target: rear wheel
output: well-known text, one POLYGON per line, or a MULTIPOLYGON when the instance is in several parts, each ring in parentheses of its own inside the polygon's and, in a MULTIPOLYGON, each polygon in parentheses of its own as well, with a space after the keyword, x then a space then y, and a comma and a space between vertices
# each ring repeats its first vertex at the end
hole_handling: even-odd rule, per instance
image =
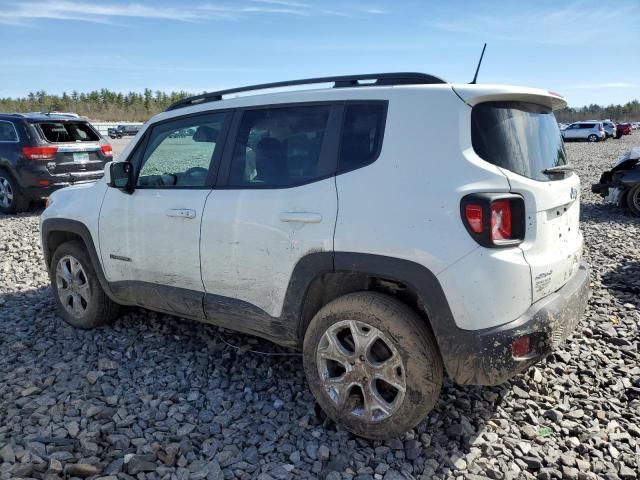
POLYGON ((640 183, 629 189, 626 196, 627 205, 634 215, 640 216, 640 183))
POLYGON ((599 139, 597 135, 593 134, 592 134, 588 136, 588 141, 594 143, 598 141, 599 139))
POLYGON ((434 337, 424 320, 406 305, 393 297, 371 292, 357 292, 336 299, 321 309, 311 321, 304 338, 303 357, 305 373, 311 390, 320 406, 332 420, 354 434, 371 439, 383 439, 397 436, 416 426, 436 404, 442 385, 443 365, 434 337))
POLYGON ((20 187, 10 174, 3 170, 0 170, 0 212, 7 214, 13 214, 22 212, 28 209, 30 202, 24 195, 20 187))
POLYGON ((51 284, 60 313, 64 320, 72 326, 83 329, 91 329, 109 322, 116 318, 119 306, 108 297, 102 288, 96 274, 95 270, 83 244, 78 241, 70 241, 62 244, 58 247, 53 256, 50 269, 51 284))

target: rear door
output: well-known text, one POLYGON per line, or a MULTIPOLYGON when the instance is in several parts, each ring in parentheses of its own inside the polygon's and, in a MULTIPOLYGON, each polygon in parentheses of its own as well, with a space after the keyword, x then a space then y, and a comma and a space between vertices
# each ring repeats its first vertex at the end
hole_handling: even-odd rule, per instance
POLYGON ((102 176, 105 163, 112 159, 111 147, 103 141, 99 134, 88 122, 57 120, 35 122, 33 126, 37 131, 39 136, 48 144, 56 147, 57 151, 53 160, 47 163, 47 168, 52 175, 59 175, 65 177, 64 179, 70 182, 98 178, 102 176))
MULTIPOLYGON (((266 324, 250 325, 257 318, 280 317, 292 273, 300 260, 308 254, 316 252, 332 252, 337 209, 337 196, 335 182, 338 125, 342 115, 342 107, 328 104, 305 105, 241 110, 234 115, 234 125, 219 178, 220 184, 208 198, 203 216, 201 250, 203 280, 207 294, 204 303, 207 316, 224 323, 224 313, 234 310, 241 313, 233 328, 266 331, 266 324), (227 308, 230 301, 243 308, 227 308)), ((330 267, 333 259, 327 257, 330 267)))
POLYGON ((580 180, 574 172, 544 173, 547 168, 567 165, 567 161, 564 147, 554 115, 549 107, 529 102, 494 101, 476 104, 472 110, 472 134, 474 150, 481 158, 500 167, 510 183, 512 193, 520 194, 524 198, 526 218, 525 240, 520 246, 532 272, 533 302, 561 288, 578 268, 581 259, 583 238, 579 228, 579 200, 580 180))
POLYGON ((578 138, 583 139, 587 139, 590 134, 594 133, 594 128, 595 124, 591 123, 581 123, 580 126, 577 136, 578 138))

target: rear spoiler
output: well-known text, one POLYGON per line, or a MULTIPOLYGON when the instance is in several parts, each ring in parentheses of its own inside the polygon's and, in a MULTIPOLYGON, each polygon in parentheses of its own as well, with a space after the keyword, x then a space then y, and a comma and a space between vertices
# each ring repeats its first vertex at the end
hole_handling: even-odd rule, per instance
POLYGON ((545 90, 526 87, 519 87, 503 85, 467 84, 457 84, 452 86, 453 90, 459 98, 470 106, 489 101, 517 101, 528 102, 546 106, 554 110, 565 108, 567 105, 566 99, 556 92, 545 90))

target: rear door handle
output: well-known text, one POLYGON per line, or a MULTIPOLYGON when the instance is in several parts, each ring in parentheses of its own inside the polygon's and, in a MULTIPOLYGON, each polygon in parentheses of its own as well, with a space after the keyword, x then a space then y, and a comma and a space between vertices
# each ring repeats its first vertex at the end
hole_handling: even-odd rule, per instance
POLYGON ((196 217, 196 213, 195 210, 189 209, 169 209, 166 211, 166 215, 170 217, 175 217, 192 219, 196 217))
POLYGON ((322 216, 320 213, 310 212, 282 212, 279 216, 280 221, 288 223, 320 223, 322 220, 322 216))

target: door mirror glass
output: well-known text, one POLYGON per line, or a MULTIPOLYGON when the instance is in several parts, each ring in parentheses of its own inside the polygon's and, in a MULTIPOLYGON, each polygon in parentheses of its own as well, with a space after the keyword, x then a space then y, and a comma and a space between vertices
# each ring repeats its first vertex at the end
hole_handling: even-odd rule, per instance
POLYGON ((110 175, 111 179, 110 186, 124 191, 130 193, 133 191, 133 165, 129 162, 113 162, 110 167, 110 175))
POLYGON ((210 126, 206 125, 200 125, 195 131, 192 135, 194 142, 206 142, 213 143, 217 142, 219 130, 210 126))

